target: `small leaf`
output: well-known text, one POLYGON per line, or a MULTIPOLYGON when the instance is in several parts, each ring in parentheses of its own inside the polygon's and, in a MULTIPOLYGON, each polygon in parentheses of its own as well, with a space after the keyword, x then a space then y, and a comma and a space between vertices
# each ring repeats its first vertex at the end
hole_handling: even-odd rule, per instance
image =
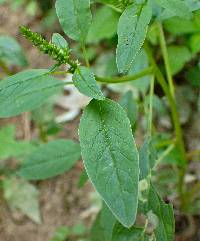
POLYGON ((157 193, 153 186, 151 186, 149 191, 148 208, 148 209, 153 211, 153 212, 159 219, 159 224, 155 231, 156 239, 157 240, 168 241, 172 241, 174 240, 175 224, 173 212, 173 208, 171 204, 165 204, 163 200, 161 198, 157 193))
POLYGON ((112 232, 114 225, 116 221, 115 217, 113 216, 111 212, 105 204, 104 202, 103 206, 94 223, 91 230, 91 237, 92 241, 111 241, 112 236, 112 232))
POLYGON ((59 47, 60 48, 68 48, 68 44, 66 40, 58 33, 54 33, 52 37, 52 43, 53 43, 59 47))
POLYGON ((140 228, 132 227, 129 229, 122 226, 121 224, 117 223, 116 223, 113 230, 112 241, 148 241, 147 237, 144 232, 143 228, 140 228))
POLYGON ((81 93, 92 98, 98 99, 100 100, 104 99, 104 97, 98 85, 97 84, 93 74, 88 68, 84 67, 81 67, 77 68, 73 76, 73 80, 74 84, 81 93))
POLYGON ((3 183, 4 197, 8 203, 10 208, 16 210, 14 209, 19 209, 22 213, 26 215, 35 222, 39 224, 41 223, 40 211, 39 208, 38 195, 38 191, 35 186, 23 180, 22 180, 15 178, 8 178, 3 181, 3 183))
POLYGON ((151 19, 152 13, 151 7, 148 5, 144 5, 142 6, 140 11, 139 12, 138 5, 134 4, 125 9, 125 10, 122 14, 119 20, 118 29, 118 35, 117 58, 117 63, 118 69, 120 73, 125 73, 129 70, 137 55, 142 46, 145 39, 148 27, 148 25, 151 19))
POLYGON ((126 112, 129 119, 132 127, 134 126, 137 120, 138 113, 138 109, 137 104, 133 98, 133 96, 132 91, 127 91, 122 97, 119 102, 122 107, 123 107, 126 112))
POLYGON ((18 73, 5 79, 0 82, 0 117, 9 117, 14 116, 26 111, 30 111, 41 105, 43 103, 51 96, 55 94, 62 89, 60 88, 65 84, 61 81, 56 79, 48 74, 49 72, 48 70, 40 69, 33 69, 18 73))
POLYGON ((61 25, 66 35, 67 35, 74 40, 82 42, 84 42, 87 36, 89 29, 91 23, 92 17, 90 9, 90 0, 57 0, 56 3, 56 11, 61 25))
POLYGON ((61 140, 52 141, 47 144, 43 145, 37 149, 23 162, 21 167, 19 171, 18 170, 18 175, 28 180, 41 180, 56 176, 70 170, 75 163, 80 157, 80 149, 79 145, 71 140, 59 139, 61 140))
POLYGON ((125 226, 128 227, 132 226, 135 220, 137 211, 138 197, 139 167, 137 150, 132 133, 129 120, 127 117, 125 112, 120 105, 113 101, 107 99, 102 101, 92 100, 85 110, 81 119, 79 129, 79 133, 82 155, 85 167, 89 178, 105 202, 119 221, 125 226))
POLYGON ((0 36, 0 59, 1 59, 7 63, 19 66, 25 66, 28 64, 25 56, 21 47, 15 39, 11 37, 2 35, 4 36, 0 36))

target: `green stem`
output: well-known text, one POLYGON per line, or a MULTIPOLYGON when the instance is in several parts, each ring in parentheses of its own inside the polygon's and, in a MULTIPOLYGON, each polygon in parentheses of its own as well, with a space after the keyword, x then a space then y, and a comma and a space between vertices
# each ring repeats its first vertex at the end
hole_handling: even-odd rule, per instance
MULTIPOLYGON (((135 80, 145 76, 149 75, 153 73, 153 67, 149 67, 140 72, 134 75, 125 76, 119 77, 103 77, 95 76, 95 77, 98 82, 105 83, 122 83, 135 80)), ((54 71, 56 72, 51 72, 51 74, 56 75, 60 75, 69 73, 69 71, 54 71)))
POLYGON ((150 83, 150 92, 149 107, 149 120, 148 118, 149 124, 149 136, 153 135, 152 134, 152 130, 153 114, 153 103, 154 87, 154 79, 155 79, 153 75, 150 83))
POLYGON ((159 39, 161 50, 163 57, 166 71, 167 79, 168 81, 171 94, 173 97, 174 99, 175 97, 174 86, 171 70, 169 59, 167 48, 167 47, 164 34, 163 28, 161 23, 158 23, 158 27, 159 39))
POLYGON ((171 109, 172 118, 175 130, 176 137, 176 141, 180 149, 181 153, 185 160, 186 155, 185 148, 184 144, 182 131, 179 119, 179 115, 177 109, 176 103, 175 100, 171 94, 171 93, 165 80, 162 73, 161 72, 154 59, 150 49, 146 44, 145 47, 149 60, 152 65, 154 69, 156 78, 158 82, 162 88, 169 102, 171 109))
MULTIPOLYGON (((181 156, 184 162, 187 160, 182 131, 180 123, 179 116, 177 109, 176 102, 174 97, 169 89, 164 77, 162 73, 158 67, 155 61, 151 52, 151 49, 146 45, 145 44, 145 48, 150 62, 154 68, 155 72, 155 75, 158 82, 162 88, 169 102, 169 103, 171 110, 172 119, 175 131, 176 139, 176 144, 180 151, 181 156)), ((185 209, 185 188, 184 179, 186 172, 186 165, 183 165, 183 166, 179 168, 179 172, 178 174, 179 176, 178 189, 180 197, 182 210, 183 209, 185 209)))
POLYGON ((87 67, 89 68, 90 66, 89 59, 88 61, 87 51, 84 43, 83 45, 82 43, 81 47, 83 52, 83 56, 87 67))
POLYGON ((101 77, 95 76, 97 81, 99 82, 106 83, 121 83, 135 80, 145 76, 149 75, 153 73, 153 67, 149 67, 140 72, 134 75, 131 75, 119 77, 101 77))

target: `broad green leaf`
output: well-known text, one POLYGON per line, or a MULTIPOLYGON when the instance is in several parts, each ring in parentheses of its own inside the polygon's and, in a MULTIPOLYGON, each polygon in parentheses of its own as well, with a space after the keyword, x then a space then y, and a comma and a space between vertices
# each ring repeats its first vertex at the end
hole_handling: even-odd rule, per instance
POLYGON ((122 226, 121 224, 117 223, 116 223, 114 227, 112 237, 112 241, 148 241, 148 239, 144 232, 143 228, 140 228, 132 227, 129 229, 122 226))
POLYGON ((89 43, 97 43, 104 39, 108 39, 114 36, 117 32, 117 25, 119 17, 119 14, 115 11, 105 5, 97 10, 93 18, 91 26, 88 34, 87 41, 89 43))
POLYGON ((85 167, 89 178, 105 202, 119 221, 125 226, 129 227, 133 225, 136 216, 137 208, 139 172, 138 154, 132 133, 129 120, 124 110, 120 105, 113 101, 107 99, 102 101, 96 100, 92 100, 85 110, 81 119, 79 130, 79 133, 82 155, 85 167))
POLYGON ((138 115, 138 107, 136 102, 133 97, 132 91, 129 91, 125 93, 121 98, 119 102, 122 107, 123 107, 126 112, 129 119, 132 127, 136 124, 137 119, 138 115))
POLYGON ((54 33, 52 37, 52 42, 60 48, 67 48, 68 46, 68 44, 66 40, 58 33, 54 33))
POLYGON ((5 79, 0 82, 0 117, 9 117, 14 116, 26 111, 30 111, 36 108, 46 101, 50 96, 55 95, 59 91, 64 84, 63 82, 53 77, 48 74, 49 71, 44 69, 33 69, 31 70, 24 71, 16 74, 5 79))
POLYGON ((184 46, 169 46, 168 48, 169 60, 171 68, 172 74, 174 75, 181 71, 184 66, 191 58, 192 57, 190 52, 188 48, 184 46))
POLYGON ((28 63, 26 58, 21 47, 15 39, 9 36, 3 36, 0 36, 0 59, 4 61, 8 64, 11 64, 21 66, 26 66, 28 63))
POLYGON ((39 207, 38 196, 39 195, 38 191, 35 186, 23 180, 15 178, 8 178, 3 181, 3 185, 4 197, 8 203, 8 204, 12 211, 17 209, 21 211, 22 213, 26 215, 35 222, 39 224, 41 223, 41 219, 39 207))
POLYGON ((99 100, 104 99, 104 97, 98 85, 97 84, 93 74, 88 68, 84 67, 81 67, 77 68, 73 76, 73 80, 74 84, 81 93, 92 98, 99 99, 99 100))
POLYGON ((12 125, 8 125, 0 129, 0 144, 1 142, 0 149, 0 159, 6 159, 11 157, 15 157, 16 158, 24 156, 28 154, 32 151, 34 150, 34 146, 31 143, 23 141, 16 141, 15 138, 15 127, 12 125))
POLYGON ((151 139, 147 138, 146 138, 143 144, 143 145, 140 150, 139 154, 139 158, 140 174, 140 180, 146 178, 149 174, 150 170, 154 167, 155 163, 156 163, 157 157, 156 151, 152 143, 151 139))
POLYGON ((197 68, 193 67, 195 68, 190 68, 188 72, 186 73, 186 77, 189 82, 193 87, 200 88, 200 69, 196 67, 197 68))
POLYGON ((111 212, 105 204, 104 203, 102 209, 100 212, 97 216, 97 217, 92 227, 91 232, 91 237, 92 241, 111 241, 112 237, 112 232, 114 225, 116 221, 115 217, 113 216, 111 212))
POLYGON ((168 11, 168 13, 164 13, 165 15, 169 13, 170 14, 172 14, 172 16, 177 16, 188 19, 191 18, 192 15, 190 10, 189 8, 184 1, 180 0, 155 0, 167 11, 168 11))
POLYGON ((37 149, 26 158, 18 172, 18 175, 28 180, 41 180, 56 176, 70 170, 75 163, 80 157, 80 148, 78 144, 71 140, 60 139, 58 140, 52 141, 42 146, 37 149))
POLYGON ((84 42, 87 36, 89 29, 91 23, 92 17, 90 9, 90 0, 57 0, 56 3, 56 11, 61 25, 66 35, 67 35, 74 40, 82 42, 84 42))
POLYGON ((158 226, 155 231, 156 238, 157 240, 168 241, 172 241, 174 240, 175 224, 173 210, 173 208, 171 204, 166 204, 157 193, 154 187, 152 186, 151 185, 149 192, 148 205, 148 209, 152 211, 159 219, 159 223, 158 226))
POLYGON ((142 46, 145 39, 148 27, 148 25, 151 19, 152 13, 151 7, 148 5, 144 5, 142 6, 140 11, 139 12, 138 5, 134 4, 125 9, 125 10, 122 14, 119 20, 118 29, 118 36, 117 57, 117 61, 118 71, 121 73, 125 73, 129 70, 137 55, 142 46))

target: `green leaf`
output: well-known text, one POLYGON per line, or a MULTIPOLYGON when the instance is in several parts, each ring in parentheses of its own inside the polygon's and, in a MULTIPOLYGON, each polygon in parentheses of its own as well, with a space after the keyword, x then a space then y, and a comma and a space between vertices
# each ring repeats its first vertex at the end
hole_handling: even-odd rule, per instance
POLYGON ((184 46, 169 46, 168 48, 169 60, 171 68, 172 74, 174 75, 181 71, 184 66, 191 58, 192 57, 190 52, 188 48, 184 46))
POLYGON ((82 42, 84 42, 87 36, 89 29, 91 23, 92 17, 90 9, 90 1, 88 0, 57 0, 56 3, 56 11, 61 25, 66 35, 67 35, 74 40, 82 42))
POLYGON ((82 155, 85 167, 89 178, 105 202, 119 221, 125 226, 128 227, 132 226, 135 220, 137 211, 139 169, 138 154, 132 133, 129 120, 124 110, 120 105, 113 101, 107 99, 102 101, 92 100, 85 110, 81 119, 79 130, 79 133, 82 155))
MULTIPOLYGON (((158 4, 159 4, 167 11, 171 14, 174 14, 171 16, 177 16, 188 19, 191 18, 192 15, 190 10, 186 3, 184 1, 180 0, 157 0, 158 4)), ((167 14, 166 12, 163 14, 167 14)))
POLYGON ((138 115, 138 109, 136 101, 133 98, 133 96, 132 91, 127 91, 122 97, 119 102, 122 107, 123 107, 126 112, 129 119, 132 127, 136 124, 137 119, 138 115))
POLYGON ((5 79, 0 82, 0 117, 9 117, 14 116, 26 111, 30 111, 41 105, 43 103, 51 96, 58 92, 64 84, 62 81, 56 79, 48 74, 49 70, 39 69, 33 69, 18 73, 5 79))
POLYGON ((108 208, 104 203, 102 209, 100 212, 97 216, 97 217, 92 227, 91 232, 91 237, 92 241, 111 241, 112 237, 112 232, 114 225, 116 221, 115 217, 112 214, 108 208))
POLYGON ((103 6, 97 10, 93 18, 93 20, 88 34, 87 41, 89 43, 97 43, 104 39, 108 39, 114 36, 117 32, 117 25, 119 17, 119 14, 117 13, 109 7, 107 6, 103 6))
POLYGON ((143 228, 140 228, 132 227, 129 229, 122 226, 121 224, 117 223, 116 223, 113 230, 112 241, 146 241, 148 240, 147 237, 144 232, 143 228))
POLYGON ((148 25, 151 19, 152 13, 151 7, 148 5, 144 5, 142 6, 140 11, 139 12, 138 5, 134 4, 126 8, 124 12, 122 14, 119 20, 118 29, 118 35, 117 58, 117 63, 118 69, 120 73, 125 73, 129 70, 137 55, 142 46, 145 39, 147 33, 148 25))
POLYGON ((22 213, 26 215, 35 222, 39 224, 41 223, 41 219, 39 207, 38 196, 38 190, 31 184, 23 180, 22 180, 15 178, 8 178, 3 181, 3 185, 4 197, 8 203, 10 208, 13 210, 19 209, 22 213))
POLYGON ((2 35, 4 36, 0 36, 0 58, 8 64, 11 64, 19 66, 26 66, 28 63, 26 58, 21 47, 15 39, 11 37, 2 35))
POLYGON ((105 98, 104 97, 98 85, 97 84, 93 74, 90 70, 89 68, 84 67, 81 67, 77 68, 73 76, 73 80, 74 84, 80 92, 89 97, 101 100, 105 98))
POLYGON ((71 140, 60 139, 59 140, 52 141, 47 144, 43 145, 30 154, 22 164, 21 168, 18 172, 18 175, 28 180, 41 180, 56 176, 65 172, 71 169, 72 167, 80 157, 80 148, 78 144, 71 140))
POLYGON ((140 150, 139 154, 139 158, 140 174, 140 180, 146 178, 149 174, 150 171, 154 166, 157 159, 157 156, 156 151, 152 143, 151 139, 147 138, 146 138, 143 144, 143 145, 140 150))
POLYGON ((54 33, 52 37, 52 43, 53 43, 59 47, 60 48, 68 48, 68 44, 66 40, 58 33, 54 33))
POLYGON ((15 157, 16 158, 24 156, 28 154, 32 151, 34 150, 34 146, 30 143, 23 141, 16 141, 15 138, 15 126, 11 125, 8 125, 0 129, 0 144, 1 142, 0 149, 0 159, 6 159, 11 157, 15 157))
POLYGON ((174 240, 175 224, 173 212, 173 208, 171 204, 165 204, 165 203, 157 193, 153 186, 151 186, 149 191, 148 208, 150 210, 159 218, 159 222, 158 226, 155 231, 156 239, 157 240, 168 241, 172 241, 174 240))

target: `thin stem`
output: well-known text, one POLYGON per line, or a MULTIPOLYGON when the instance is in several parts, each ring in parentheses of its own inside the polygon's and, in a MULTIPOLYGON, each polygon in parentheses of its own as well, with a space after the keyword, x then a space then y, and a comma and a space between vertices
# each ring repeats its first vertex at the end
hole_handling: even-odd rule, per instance
MULTIPOLYGON (((149 67, 140 72, 134 75, 118 77, 113 77, 107 78, 109 77, 103 77, 95 76, 95 77, 98 82, 107 83, 121 83, 135 80, 145 76, 149 75, 153 73, 153 67, 149 67)), ((57 71, 51 72, 51 74, 56 75, 60 75, 69 73, 68 69, 67 71, 57 71)))
POLYGON ((159 39, 161 50, 163 57, 166 71, 167 79, 168 81, 171 94, 173 97, 174 98, 175 96, 173 80, 171 70, 169 59, 167 48, 167 47, 164 34, 163 28, 161 23, 158 23, 158 27, 159 39))
POLYGON ((179 115, 177 109, 175 100, 171 94, 171 93, 168 88, 168 86, 162 73, 156 63, 151 52, 150 48, 146 45, 145 44, 145 49, 147 53, 149 60, 152 65, 154 69, 156 78, 158 82, 162 88, 169 102, 171 109, 172 118, 175 130, 176 137, 176 141, 179 147, 183 158, 185 159, 186 155, 185 148, 184 144, 182 131, 179 119, 179 115))
POLYGON ((69 71, 67 70, 65 71, 54 71, 49 74, 57 75, 61 75, 69 73, 69 71))
MULTIPOLYGON (((162 88, 169 102, 169 103, 171 110, 172 119, 175 131, 176 139, 176 144, 180 151, 181 156, 183 161, 187 164, 187 161, 185 148, 182 131, 178 112, 175 99, 168 87, 167 83, 166 83, 162 73, 158 67, 155 61, 151 52, 151 49, 146 45, 145 44, 145 48, 150 62, 154 68, 155 72, 156 80, 157 78, 158 82, 162 88)), ((186 168, 187 166, 188 165, 184 165, 179 168, 178 173, 179 177, 178 188, 179 193, 181 202, 181 208, 184 209, 186 208, 186 202, 185 187, 184 180, 186 172, 186 168)))
POLYGON ((175 145, 176 144, 171 144, 162 154, 158 159, 156 162, 158 164, 167 156, 168 156, 170 152, 174 149, 175 145))
POLYGON ((119 77, 109 77, 111 78, 104 77, 100 77, 96 76, 96 80, 99 82, 106 83, 121 83, 135 80, 145 76, 149 75, 153 73, 153 67, 149 67, 140 72, 134 75, 131 75, 119 77))
POLYGON ((154 82, 155 78, 153 75, 150 83, 150 92, 149 107, 149 120, 148 118, 149 124, 149 136, 153 135, 152 134, 152 130, 153 114, 153 103, 154 87, 154 82))
POLYGON ((84 59, 87 67, 90 67, 90 63, 89 62, 87 52, 85 45, 86 44, 82 44, 81 48, 82 48, 84 59))

